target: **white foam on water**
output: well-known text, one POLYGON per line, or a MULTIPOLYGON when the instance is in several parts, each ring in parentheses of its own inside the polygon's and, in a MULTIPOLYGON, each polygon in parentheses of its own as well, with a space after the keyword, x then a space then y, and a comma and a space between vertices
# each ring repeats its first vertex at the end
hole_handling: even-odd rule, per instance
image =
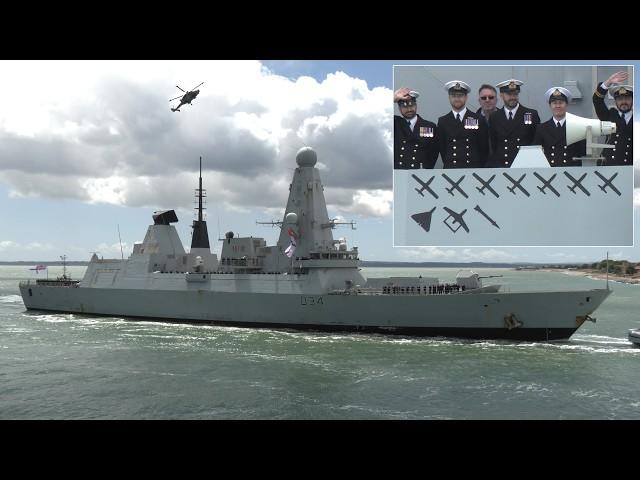
POLYGON ((547 344, 551 348, 562 350, 567 350, 582 351, 590 353, 619 353, 631 355, 640 355, 640 349, 634 348, 631 342, 621 342, 620 346, 601 346, 597 344, 589 345, 590 344, 585 345, 577 343, 565 344, 547 344))
POLYGON ((530 383, 528 384, 524 384, 516 386, 515 389, 518 393, 552 393, 551 389, 535 383, 530 383))
POLYGON ((573 339, 580 342, 599 344, 624 345, 629 343, 627 337, 614 337, 598 335, 576 335, 573 339))
POLYGON ((5 296, 0 296, 0 303, 13 304, 22 304, 23 302, 22 297, 19 295, 3 295, 5 296))
POLYGON ((25 314, 24 317, 35 319, 37 321, 49 323, 66 323, 73 322, 77 320, 72 314, 44 314, 40 315, 32 314, 25 314))

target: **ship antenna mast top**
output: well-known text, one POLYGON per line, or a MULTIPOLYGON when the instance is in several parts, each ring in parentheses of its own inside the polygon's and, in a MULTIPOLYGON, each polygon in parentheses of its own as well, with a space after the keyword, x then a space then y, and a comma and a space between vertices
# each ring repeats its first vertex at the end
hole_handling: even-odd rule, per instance
POLYGON ((202 158, 200 155, 199 177, 198 199, 198 221, 202 221, 203 220, 203 216, 202 195, 203 192, 202 187, 202 158))
POLYGON ((67 256, 65 255, 59 257, 63 260, 63 275, 62 279, 65 280, 67 279, 66 270, 66 260, 67 256))

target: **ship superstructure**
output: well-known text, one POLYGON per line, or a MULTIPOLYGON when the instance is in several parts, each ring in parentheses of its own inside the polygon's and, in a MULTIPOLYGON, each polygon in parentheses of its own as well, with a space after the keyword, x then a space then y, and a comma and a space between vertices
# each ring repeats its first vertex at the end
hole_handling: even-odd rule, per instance
POLYGON ((454 284, 443 284, 433 277, 412 277, 366 278, 361 274, 358 247, 348 248, 346 241, 334 240, 332 232, 339 222, 329 219, 315 151, 303 147, 296 156, 297 163, 282 221, 274 223, 281 229, 277 243, 269 246, 261 237, 239 237, 230 231, 224 236, 219 260, 210 250, 203 205, 202 171, 197 191, 198 219, 193 222, 193 234, 190 252, 185 251, 173 223, 179 221, 174 210, 155 212, 143 242, 136 245, 127 260, 104 260, 94 254, 81 281, 21 282, 20 289, 26 308, 31 309, 190 322, 206 322, 238 326, 395 333, 410 335, 549 340, 568 338, 595 310, 610 293, 608 289, 554 292, 502 292, 499 284, 482 286, 482 279, 474 272, 460 272, 454 284))

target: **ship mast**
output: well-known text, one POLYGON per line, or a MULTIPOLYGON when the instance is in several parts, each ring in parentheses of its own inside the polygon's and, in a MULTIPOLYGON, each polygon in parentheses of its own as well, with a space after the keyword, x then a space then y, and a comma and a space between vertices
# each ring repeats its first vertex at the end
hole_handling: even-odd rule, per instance
POLYGON ((65 255, 61 256, 60 257, 63 262, 63 273, 62 280, 67 280, 68 278, 66 274, 66 260, 67 256, 65 255))
POLYGON ((193 226, 192 224, 193 231, 191 249, 198 248, 203 248, 210 249, 207 227, 206 222, 203 218, 203 197, 205 197, 205 191, 202 187, 202 157, 200 157, 200 163, 199 186, 196 190, 196 195, 198 202, 197 210, 198 212, 198 219, 193 221, 193 226))
POLYGON ((202 213, 203 209, 202 202, 203 193, 202 186, 202 157, 200 157, 199 166, 199 187, 197 191, 198 195, 198 220, 199 222, 203 221, 203 217, 202 213))

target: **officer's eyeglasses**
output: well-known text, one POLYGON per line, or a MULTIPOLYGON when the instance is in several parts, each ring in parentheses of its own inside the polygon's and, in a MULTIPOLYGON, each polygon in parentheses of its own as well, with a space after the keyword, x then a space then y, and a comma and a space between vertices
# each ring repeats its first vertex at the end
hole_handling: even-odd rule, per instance
POLYGON ((479 98, 484 101, 488 100, 492 100, 496 98, 495 96, 483 96, 479 98))

